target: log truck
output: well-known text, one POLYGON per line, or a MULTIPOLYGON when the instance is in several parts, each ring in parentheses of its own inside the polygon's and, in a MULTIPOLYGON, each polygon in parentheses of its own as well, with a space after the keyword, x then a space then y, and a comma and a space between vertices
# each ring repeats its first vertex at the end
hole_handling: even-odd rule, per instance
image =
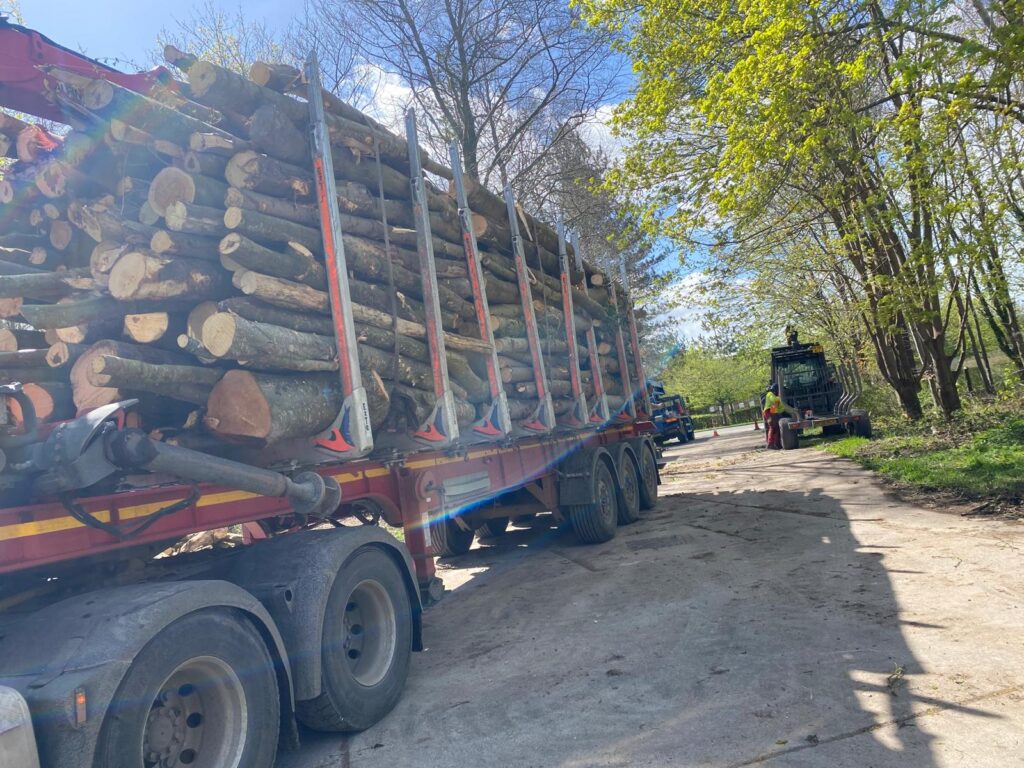
MULTIPOLYGON (((502 530, 507 519, 545 512, 571 524, 583 543, 606 541, 657 501, 659 455, 652 437, 651 406, 643 386, 634 391, 625 410, 568 430, 549 422, 523 432, 504 415, 487 436, 452 434, 439 408, 442 441, 405 452, 375 453, 359 386, 359 359, 352 347, 344 255, 325 239, 331 303, 346 400, 327 447, 308 457, 251 464, 163 442, 131 425, 132 399, 115 402, 57 423, 42 423, 16 381, 0 387, 0 764, 22 768, 177 766, 269 768, 279 748, 298 745, 298 723, 328 732, 364 730, 387 714, 401 696, 413 652, 425 647, 420 612, 443 593, 434 556, 466 552, 480 527, 502 530), (239 532, 240 546, 173 555, 173 545, 190 534, 230 527, 239 532), (387 533, 379 521, 404 531, 404 542, 387 533), (15 404, 23 416, 16 424, 7 419, 15 404)), ((127 75, 65 48, 35 31, 0 20, 0 106, 59 121, 50 74, 54 68, 108 80, 142 95, 169 79, 166 70, 127 75)), ((314 168, 331 162, 322 140, 321 97, 310 98, 314 168)), ((645 381, 637 347, 628 363, 620 333, 619 364, 637 382, 645 381)), ((340 243, 334 205, 321 205, 322 229, 340 243)), ((447 390, 446 373, 432 345, 439 404, 447 390)), ((332 174, 317 173, 319 199, 331 200, 332 174)), ((421 240, 429 241, 429 218, 416 219, 421 240)), ((419 167, 414 133, 408 140, 412 168, 419 167)), ((476 255, 470 228, 465 236, 469 264, 476 255)), ((531 286, 520 269, 520 288, 528 299, 531 286)), ((637 344, 632 312, 627 335, 637 344)))

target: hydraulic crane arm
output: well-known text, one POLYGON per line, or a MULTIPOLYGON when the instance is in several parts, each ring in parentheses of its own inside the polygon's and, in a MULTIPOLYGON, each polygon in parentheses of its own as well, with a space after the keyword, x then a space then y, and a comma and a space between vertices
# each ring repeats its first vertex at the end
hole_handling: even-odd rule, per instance
POLYGON ((68 122, 59 103, 52 96, 58 84, 45 73, 45 68, 53 67, 94 78, 102 78, 142 94, 148 94, 155 83, 170 83, 170 72, 162 66, 140 74, 126 74, 58 44, 36 31, 9 22, 0 16, 0 106, 16 111, 59 122, 68 122))

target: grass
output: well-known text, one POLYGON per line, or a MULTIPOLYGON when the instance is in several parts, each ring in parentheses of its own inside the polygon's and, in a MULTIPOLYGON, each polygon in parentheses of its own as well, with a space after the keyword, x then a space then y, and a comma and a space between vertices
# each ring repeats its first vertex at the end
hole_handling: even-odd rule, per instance
POLYGON ((923 490, 949 493, 970 500, 1001 500, 1019 503, 1024 497, 1024 418, 1020 402, 978 406, 967 410, 950 422, 929 420, 914 424, 882 421, 873 440, 854 437, 815 440, 824 450, 853 460, 900 484, 923 490))

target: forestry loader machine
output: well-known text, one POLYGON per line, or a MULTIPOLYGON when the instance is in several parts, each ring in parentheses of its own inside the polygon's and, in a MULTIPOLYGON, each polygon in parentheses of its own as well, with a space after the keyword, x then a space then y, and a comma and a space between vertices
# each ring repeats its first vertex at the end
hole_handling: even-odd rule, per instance
POLYGON ((779 422, 783 449, 789 450, 799 447, 799 436, 805 430, 821 427, 824 435, 846 434, 871 437, 871 423, 867 410, 852 408, 860 394, 853 375, 843 376, 834 364, 827 361, 822 345, 815 343, 799 343, 796 333, 789 333, 789 344, 771 350, 771 382, 779 385, 779 395, 791 410, 789 416, 782 417, 779 422), (843 383, 844 379, 852 383, 848 392, 843 383))

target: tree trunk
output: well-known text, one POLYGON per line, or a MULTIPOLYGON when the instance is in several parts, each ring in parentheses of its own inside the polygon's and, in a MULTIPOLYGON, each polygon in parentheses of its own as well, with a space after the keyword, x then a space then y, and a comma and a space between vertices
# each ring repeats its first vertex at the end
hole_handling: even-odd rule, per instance
POLYGON ((236 231, 260 242, 285 244, 296 241, 314 253, 322 253, 323 243, 320 230, 243 208, 231 207, 223 214, 223 222, 227 229, 236 231))
MULTIPOLYGON (((180 202, 171 203, 167 208, 165 219, 168 229, 178 232, 215 238, 223 237, 228 231, 224 224, 224 211, 217 208, 211 208, 180 202)), ((153 233, 150 233, 150 241, 153 233)))
POLYGON ((141 346, 110 340, 104 340, 92 345, 73 365, 70 374, 70 379, 74 392, 74 402, 80 412, 125 399, 125 392, 115 387, 100 387, 92 384, 89 379, 93 359, 106 355, 149 363, 156 365, 188 365, 193 360, 189 356, 147 346, 141 346))
POLYGON ((333 338, 251 321, 229 313, 218 313, 206 320, 202 326, 200 340, 205 348, 216 357, 249 362, 263 367, 302 371, 321 370, 331 370, 337 367, 337 349, 333 338))
POLYGON ((324 289, 327 283, 325 270, 322 264, 314 260, 312 253, 300 245, 294 248, 290 242, 282 252, 269 249, 251 240, 238 232, 231 232, 220 241, 219 250, 222 256, 226 256, 246 269, 299 282, 318 289, 324 289))
POLYGON ((186 365, 155 364, 108 355, 101 355, 92 358, 87 374, 92 385, 97 387, 114 388, 127 391, 141 391, 205 406, 213 387, 224 376, 225 370, 186 365))
MULTIPOLYGON (((308 438, 319 434, 330 427, 342 407, 343 399, 338 376, 334 374, 312 374, 304 376, 283 376, 232 370, 226 373, 210 394, 204 423, 209 430, 222 438, 266 445, 290 438, 308 438)), ((378 398, 369 398, 372 406, 379 405, 378 398)))
POLYGON ((155 232, 151 238, 149 246, 151 251, 158 256, 176 256, 212 261, 218 259, 218 242, 217 238, 161 229, 155 232))
POLYGON ((275 325, 298 331, 331 336, 334 332, 332 320, 323 316, 283 309, 265 304, 253 299, 238 297, 223 300, 216 305, 220 311, 233 313, 247 320, 275 325))

